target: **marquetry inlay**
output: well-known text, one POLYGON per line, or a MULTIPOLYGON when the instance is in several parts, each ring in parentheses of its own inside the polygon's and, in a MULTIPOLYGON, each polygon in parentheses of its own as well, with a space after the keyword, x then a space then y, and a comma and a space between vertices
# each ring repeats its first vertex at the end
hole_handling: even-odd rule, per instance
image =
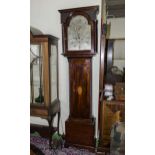
POLYGON ((81 95, 82 93, 82 87, 80 86, 79 85, 77 89, 78 95, 81 95))

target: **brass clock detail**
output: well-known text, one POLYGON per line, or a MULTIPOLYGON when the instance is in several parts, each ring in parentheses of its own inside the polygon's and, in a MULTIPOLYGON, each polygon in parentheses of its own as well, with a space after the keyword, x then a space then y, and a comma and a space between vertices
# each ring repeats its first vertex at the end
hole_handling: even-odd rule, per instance
POLYGON ((97 23, 96 16, 98 12, 98 6, 93 6, 89 7, 86 7, 70 9, 63 10, 59 10, 60 14, 61 12, 62 33, 63 37, 62 36, 63 48, 63 54, 68 57, 73 55, 71 54, 74 53, 74 57, 76 56, 78 57, 82 55, 87 57, 89 56, 87 55, 92 56, 97 52, 97 23))
POLYGON ((91 6, 89 7, 75 8, 71 9, 59 10, 61 14, 62 31, 62 35, 63 55, 68 58, 69 66, 69 75, 70 105, 70 112, 69 117, 65 124, 66 132, 66 140, 67 144, 70 144, 86 148, 90 147, 91 148, 95 146, 95 142, 94 138, 95 134, 95 119, 92 115, 92 57, 96 54, 97 50, 97 17, 99 6, 91 6))

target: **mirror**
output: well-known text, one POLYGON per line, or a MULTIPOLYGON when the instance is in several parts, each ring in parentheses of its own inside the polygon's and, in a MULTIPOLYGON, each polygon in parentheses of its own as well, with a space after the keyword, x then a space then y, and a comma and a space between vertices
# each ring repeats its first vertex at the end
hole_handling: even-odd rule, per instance
POLYGON ((120 39, 118 40, 114 40, 114 44, 113 57, 113 66, 117 66, 122 72, 125 67, 125 40, 124 39, 120 39))
POLYGON ((107 47, 106 52, 107 50, 106 57, 106 62, 105 79, 105 83, 112 84, 114 85, 117 82, 125 82, 125 39, 108 39, 107 42, 107 47))
POLYGON ((51 79, 51 83, 50 81, 51 85, 51 102, 58 98, 58 84, 57 86, 58 80, 57 82, 58 78, 58 71, 57 73, 58 67, 58 60, 57 51, 57 47, 55 45, 51 45, 51 50, 50 65, 50 71, 51 77, 50 75, 51 79))
POLYGON ((42 49, 42 45, 40 44, 31 44, 30 47, 30 87, 31 91, 29 92, 31 92, 30 97, 31 104, 43 104, 44 100, 43 83, 43 62, 42 49))

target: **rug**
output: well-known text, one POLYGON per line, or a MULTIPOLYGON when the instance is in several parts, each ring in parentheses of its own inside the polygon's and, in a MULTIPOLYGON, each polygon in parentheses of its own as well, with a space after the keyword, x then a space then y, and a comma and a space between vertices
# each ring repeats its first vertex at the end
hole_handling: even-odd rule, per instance
POLYGON ((55 149, 49 149, 49 141, 48 139, 36 136, 31 136, 30 139, 30 143, 35 146, 39 149, 40 149, 43 154, 46 155, 94 155, 96 154, 88 151, 89 150, 83 149, 78 149, 74 147, 64 148, 64 147, 61 149, 53 150, 55 149))

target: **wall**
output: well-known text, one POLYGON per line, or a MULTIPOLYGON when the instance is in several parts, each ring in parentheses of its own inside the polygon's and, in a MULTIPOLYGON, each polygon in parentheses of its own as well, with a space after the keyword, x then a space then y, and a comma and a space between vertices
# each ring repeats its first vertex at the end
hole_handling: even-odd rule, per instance
MULTIPOLYGON (((62 51, 62 35, 60 18, 60 14, 57 10, 68 8, 85 7, 83 6, 99 5, 101 8, 101 0, 70 0, 31 0, 30 3, 30 25, 33 27, 40 29, 43 33, 48 34, 50 34, 58 37, 59 38, 59 93, 61 104, 61 117, 60 132, 64 131, 65 129, 65 122, 68 117, 69 113, 69 90, 68 63, 67 58, 61 55, 62 51)), ((98 53, 93 59, 93 79, 92 90, 93 110, 93 114, 96 118, 97 121, 98 117, 98 105, 99 83, 99 47, 100 40, 98 40, 98 53)), ((31 117, 30 122, 33 123, 37 124, 48 125, 47 121, 37 117, 31 117)), ((98 20, 98 36, 100 39, 100 24, 101 14, 99 11, 98 20)), ((96 121, 96 130, 98 125, 96 121)), ((101 9, 100 7, 99 10, 101 9)), ((97 136, 97 131, 96 134, 97 136)))
POLYGON ((119 39, 125 38, 125 18, 110 18, 108 19, 107 20, 107 24, 110 24, 110 32, 108 36, 107 37, 107 38, 114 39, 116 38, 119 39))

